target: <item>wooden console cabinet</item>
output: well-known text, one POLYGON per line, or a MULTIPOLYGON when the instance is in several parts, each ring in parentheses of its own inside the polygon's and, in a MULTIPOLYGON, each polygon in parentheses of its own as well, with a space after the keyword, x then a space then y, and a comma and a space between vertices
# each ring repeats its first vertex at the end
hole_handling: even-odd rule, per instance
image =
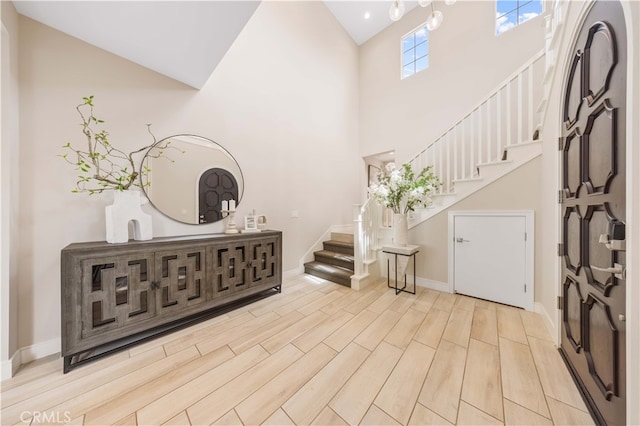
POLYGON ((103 242, 73 243, 61 251, 62 348, 65 373, 81 363, 148 338, 210 317, 234 304, 280 292, 282 280, 282 234, 278 230, 248 234, 218 234, 165 238, 116 244, 103 242))

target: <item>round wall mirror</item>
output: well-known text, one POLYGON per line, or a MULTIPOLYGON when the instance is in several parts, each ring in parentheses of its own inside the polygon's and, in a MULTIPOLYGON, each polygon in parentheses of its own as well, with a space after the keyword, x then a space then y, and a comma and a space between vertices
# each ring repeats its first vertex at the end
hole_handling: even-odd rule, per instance
POLYGON ((143 159, 141 170, 148 170, 147 174, 141 177, 141 183, 146 195, 154 207, 167 216, 177 221, 189 224, 197 224, 212 223, 222 219, 221 208, 223 200, 235 200, 237 205, 242 198, 244 187, 243 175, 238 164, 231 154, 219 144, 209 139, 194 135, 182 134, 168 137, 159 141, 150 148, 143 159))

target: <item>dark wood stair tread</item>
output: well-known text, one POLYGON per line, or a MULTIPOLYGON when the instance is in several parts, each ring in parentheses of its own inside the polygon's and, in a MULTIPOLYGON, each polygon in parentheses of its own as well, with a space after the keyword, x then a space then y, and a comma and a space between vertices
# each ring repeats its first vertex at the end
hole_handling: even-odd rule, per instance
POLYGON ((324 250, 337 252, 340 253, 352 255, 354 254, 354 244, 352 243, 334 240, 323 241, 323 246, 324 250))
POLYGON ((314 252, 316 262, 319 261, 333 265, 349 269, 352 271, 354 270, 354 256, 342 253, 326 250, 322 250, 314 252))
POLYGON ((354 244, 353 243, 336 240, 328 240, 323 242, 332 245, 339 246, 347 248, 353 248, 354 246, 354 244))
POLYGON ((330 281, 350 287, 351 277, 353 275, 353 271, 342 267, 336 266, 321 262, 314 261, 305 263, 305 273, 329 280, 330 281))

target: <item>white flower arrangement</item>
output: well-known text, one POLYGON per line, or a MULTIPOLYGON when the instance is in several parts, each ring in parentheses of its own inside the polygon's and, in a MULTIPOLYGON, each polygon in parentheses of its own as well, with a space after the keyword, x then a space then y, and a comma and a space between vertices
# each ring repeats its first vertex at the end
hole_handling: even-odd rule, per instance
POLYGON ((426 167, 416 176, 412 169, 410 164, 403 164, 400 169, 396 169, 394 163, 390 163, 385 167, 386 173, 378 175, 378 182, 371 185, 369 189, 371 196, 382 205, 393 210, 394 213, 405 214, 419 207, 427 207, 432 204, 431 196, 436 189, 441 185, 439 178, 431 171, 432 166, 426 167))

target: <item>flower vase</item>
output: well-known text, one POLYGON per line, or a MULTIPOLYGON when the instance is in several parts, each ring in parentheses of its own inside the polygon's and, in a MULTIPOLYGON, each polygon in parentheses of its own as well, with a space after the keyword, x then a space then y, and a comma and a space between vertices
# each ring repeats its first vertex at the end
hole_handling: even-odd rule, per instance
POLYGON ((121 243, 128 242, 129 238, 129 222, 133 222, 135 240, 148 240, 152 238, 152 230, 151 215, 143 212, 141 208, 141 200, 140 191, 134 190, 127 190, 123 191, 115 190, 113 191, 114 200, 113 204, 105 208, 106 230, 106 241, 109 243, 121 243))
POLYGON ((393 220, 393 244, 396 246, 406 246, 408 241, 408 226, 407 215, 402 213, 394 213, 393 220))

